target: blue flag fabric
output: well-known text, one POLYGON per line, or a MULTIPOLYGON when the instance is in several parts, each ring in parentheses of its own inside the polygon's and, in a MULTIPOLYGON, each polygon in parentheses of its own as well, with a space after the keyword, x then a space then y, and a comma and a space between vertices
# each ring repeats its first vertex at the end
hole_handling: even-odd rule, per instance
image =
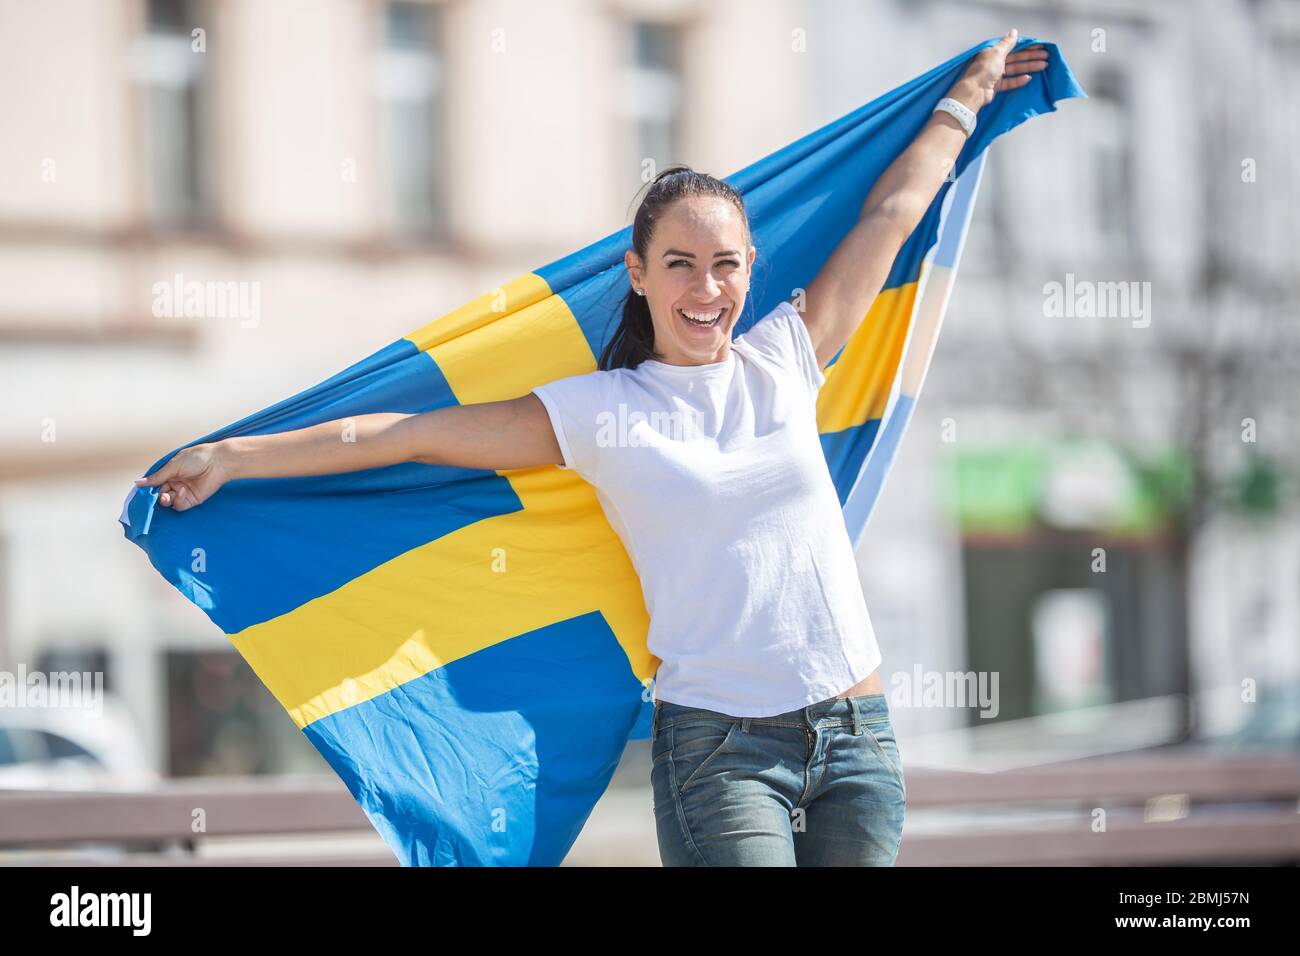
MULTIPOLYGON (((222 630, 344 782, 403 865, 555 865, 562 861, 612 776, 628 740, 648 737, 656 659, 645 646, 648 621, 637 576, 590 488, 579 476, 555 467, 492 471, 408 463, 348 474, 232 481, 200 507, 182 513, 156 506, 157 488, 132 488, 119 519, 127 537, 143 549, 156 569, 222 630)), ((544 382, 590 371, 617 322, 627 282, 622 253, 630 246, 630 226, 452 310, 314 387, 189 443, 280 432, 373 412, 416 412, 520 396, 544 382)), ((1048 43, 1049 67, 987 105, 946 183, 896 259, 887 283, 853 338, 830 363, 818 402, 818 429, 852 539, 861 537, 917 398, 947 304, 987 147, 995 138, 1066 98, 1084 95, 1054 44, 1048 43)), ((812 278, 855 222, 873 182, 922 129, 936 104, 990 39, 727 178, 745 196, 759 257, 738 335, 812 278)))

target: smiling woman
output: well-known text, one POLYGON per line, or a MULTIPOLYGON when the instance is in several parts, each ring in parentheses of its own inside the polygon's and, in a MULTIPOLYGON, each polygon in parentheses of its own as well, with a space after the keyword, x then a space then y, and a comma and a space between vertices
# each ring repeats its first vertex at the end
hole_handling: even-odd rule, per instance
POLYGON ((899 251, 933 201, 974 127, 976 113, 998 90, 1019 88, 1048 63, 1046 49, 1032 45, 1007 60, 1017 35, 1013 31, 976 56, 908 148, 880 176, 866 197, 858 220, 806 289, 807 313, 784 301, 733 341, 732 333, 746 303, 756 251, 743 198, 730 184, 687 167, 671 167, 655 177, 638 209, 624 260, 630 282, 620 325, 602 353, 598 369, 532 389, 547 409, 567 466, 588 480, 637 567, 650 616, 647 646, 661 661, 655 683, 652 784, 661 857, 666 865, 891 865, 900 843, 905 792, 893 729, 877 671, 881 656, 857 576, 855 557, 818 433, 816 407, 824 367, 853 334, 883 286, 899 251), (647 415, 690 407, 703 424, 694 440, 654 442, 629 448, 602 447, 595 437, 595 419, 617 403, 647 415), (796 807, 805 814, 803 828, 791 825, 796 807))
POLYGON ((743 198, 730 184, 680 165, 663 170, 651 184, 638 209, 632 229, 632 248, 625 253, 625 264, 632 282, 624 301, 622 322, 603 350, 599 368, 634 368, 646 359, 677 365, 704 365, 725 360, 734 326, 744 308, 755 254, 743 198))
POLYGON ((652 229, 651 248, 643 252, 629 250, 626 256, 629 274, 648 307, 655 330, 656 356, 671 364, 701 364, 723 360, 730 343, 732 329, 744 306, 755 250, 750 238, 743 202, 734 191, 720 188, 720 180, 685 173, 676 177, 689 189, 692 184, 700 191, 683 193, 679 202, 665 189, 657 196, 659 215, 642 207, 652 229))
MULTIPOLYGON (((560 379, 532 389, 550 416, 566 464, 594 486, 602 507, 637 568, 650 618, 647 647, 661 661, 656 676, 653 787, 661 858, 666 865, 751 865, 890 864, 901 836, 904 790, 890 757, 862 729, 871 721, 889 741, 888 708, 876 672, 882 658, 858 579, 855 557, 817 430, 816 401, 825 378, 803 319, 791 303, 783 301, 733 341, 731 332, 745 303, 752 252, 742 258, 735 253, 749 244, 742 220, 728 201, 709 194, 684 197, 662 217, 650 257, 628 264, 650 301, 643 317, 652 354, 630 365, 560 379), (604 410, 626 407, 649 423, 661 412, 689 409, 699 425, 692 435, 615 448, 602 443, 597 424, 604 410), (800 803, 820 827, 797 839, 787 811, 800 803)), ((677 171, 664 176, 704 178, 702 173, 677 171)))

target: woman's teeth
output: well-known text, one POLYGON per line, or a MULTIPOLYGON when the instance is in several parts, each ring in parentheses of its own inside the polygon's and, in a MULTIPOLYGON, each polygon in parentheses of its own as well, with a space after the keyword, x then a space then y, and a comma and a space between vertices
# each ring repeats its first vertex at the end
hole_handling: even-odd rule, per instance
POLYGON ((680 314, 688 321, 692 324, 703 327, 709 327, 715 325, 722 315, 724 310, 718 309, 706 312, 688 312, 679 309, 680 314))

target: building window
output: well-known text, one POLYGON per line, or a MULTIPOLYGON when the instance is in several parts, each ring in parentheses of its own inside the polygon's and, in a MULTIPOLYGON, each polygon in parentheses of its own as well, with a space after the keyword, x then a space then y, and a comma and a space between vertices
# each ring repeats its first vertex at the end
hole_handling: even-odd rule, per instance
POLYGON ((377 58, 376 85, 387 196, 385 213, 392 230, 400 235, 415 238, 441 237, 446 234, 446 215, 443 149, 442 105, 445 94, 443 80, 443 32, 440 11, 427 3, 393 2, 386 5, 382 45, 377 58))
POLYGON ((155 223, 165 226, 199 225, 210 221, 215 203, 209 166, 208 115, 210 109, 207 22, 201 18, 207 7, 193 0, 147 0, 145 31, 133 49, 133 71, 141 92, 147 178, 146 199, 148 215, 155 223))
POLYGON ((1097 72, 1088 88, 1093 180, 1091 208, 1095 210, 1097 235, 1107 256, 1123 257, 1133 253, 1134 224, 1132 215, 1133 197, 1131 186, 1133 169, 1130 145, 1133 141, 1124 76, 1111 69, 1102 69, 1097 72))
POLYGON ((171 776, 232 775, 326 771, 328 765, 245 661, 234 651, 197 651, 174 649, 163 651, 166 690, 167 773, 171 776))
POLYGON ((665 166, 680 161, 681 61, 680 29, 668 24, 638 21, 631 26, 631 58, 625 70, 623 106, 633 129, 637 177, 656 173, 665 166))

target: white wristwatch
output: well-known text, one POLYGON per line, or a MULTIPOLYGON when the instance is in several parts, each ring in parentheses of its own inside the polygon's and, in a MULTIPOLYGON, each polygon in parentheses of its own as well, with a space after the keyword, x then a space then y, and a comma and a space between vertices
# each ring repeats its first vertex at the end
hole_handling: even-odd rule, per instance
POLYGON ((976 125, 976 114, 963 104, 953 98, 945 97, 939 101, 934 110, 947 112, 955 118, 960 123, 968 137, 973 133, 976 125))

